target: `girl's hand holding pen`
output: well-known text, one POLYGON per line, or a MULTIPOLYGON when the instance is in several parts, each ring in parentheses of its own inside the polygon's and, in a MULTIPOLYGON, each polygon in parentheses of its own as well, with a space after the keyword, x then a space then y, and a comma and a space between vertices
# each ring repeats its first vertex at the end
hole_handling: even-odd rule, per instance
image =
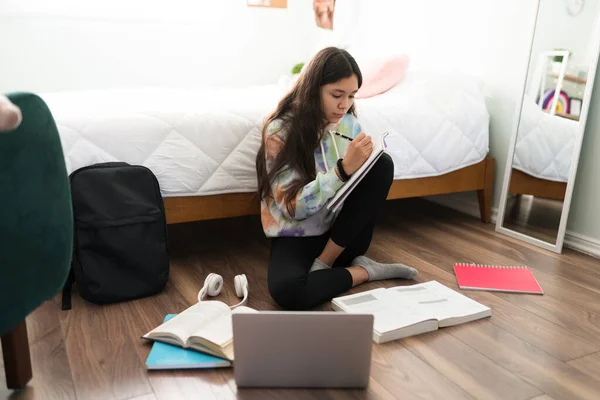
POLYGON ((367 135, 363 132, 358 135, 351 143, 342 162, 342 166, 346 174, 351 175, 358 170, 371 154, 373 150, 373 144, 370 136, 367 135))

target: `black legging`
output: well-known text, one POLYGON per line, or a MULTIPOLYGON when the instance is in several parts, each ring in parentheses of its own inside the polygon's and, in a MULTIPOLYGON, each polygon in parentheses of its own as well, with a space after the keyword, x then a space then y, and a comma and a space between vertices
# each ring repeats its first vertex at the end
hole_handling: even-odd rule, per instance
POLYGON ((294 310, 303 310, 312 308, 336 297, 352 287, 352 276, 346 269, 355 257, 365 254, 370 245, 376 219, 388 193, 393 180, 394 165, 390 156, 384 153, 368 173, 347 198, 340 213, 329 231, 323 235, 311 237, 278 237, 272 239, 270 259, 268 271, 268 287, 272 297, 282 308, 294 310), (308 273, 314 261, 321 254, 329 238, 344 249, 331 268, 308 273))

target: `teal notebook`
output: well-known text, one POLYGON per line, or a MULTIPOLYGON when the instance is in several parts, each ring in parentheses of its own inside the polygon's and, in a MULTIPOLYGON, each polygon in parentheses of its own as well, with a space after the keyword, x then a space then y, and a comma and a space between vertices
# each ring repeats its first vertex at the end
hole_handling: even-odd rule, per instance
MULTIPOLYGON (((146 366, 148 370, 157 369, 189 369, 208 368, 229 367, 233 364, 229 361, 190 349, 185 349, 165 343, 159 342, 154 342, 152 348, 146 361, 146 366)), ((163 321, 164 323, 177 314, 168 314, 163 321)))

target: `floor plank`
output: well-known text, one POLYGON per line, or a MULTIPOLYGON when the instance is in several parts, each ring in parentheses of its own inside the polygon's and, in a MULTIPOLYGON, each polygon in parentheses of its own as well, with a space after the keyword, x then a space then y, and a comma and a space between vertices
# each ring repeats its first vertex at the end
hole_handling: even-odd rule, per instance
POLYGON ((68 358, 78 399, 115 399, 119 400, 149 394, 152 390, 148 382, 145 368, 140 364, 132 342, 129 338, 120 304, 96 305, 85 301, 74 293, 72 304, 72 309, 61 313, 61 323, 67 349, 68 358))
POLYGON ((427 362, 457 384, 476 399, 481 399, 524 400, 543 393, 539 389, 529 384, 491 360, 471 348, 464 343, 449 335, 444 330, 405 339, 405 343, 411 352, 427 362))
MULTIPOLYGON (((152 345, 149 341, 139 339, 142 335, 162 323, 166 314, 173 313, 179 313, 191 305, 191 301, 185 300, 170 281, 163 292, 156 296, 149 297, 135 301, 121 304, 127 333, 140 365, 144 366, 152 345)), ((184 398, 201 398, 206 399, 229 398, 234 395, 228 384, 230 377, 228 373, 224 374, 220 369, 208 369, 210 370, 176 371, 147 371, 147 379, 157 400, 161 399, 184 398)), ((172 272, 175 276, 178 272, 177 267, 172 272)))
POLYGON ((595 380, 568 364, 554 358, 547 353, 494 324, 476 323, 449 329, 449 333, 498 364, 539 388, 545 393, 557 399, 567 399, 571 400, 600 398, 600 382, 595 380))
MULTIPOLYGON (((560 263, 560 259, 556 258, 554 253, 539 249, 535 261, 530 265, 533 272, 545 292, 544 296, 540 298, 532 297, 531 301, 537 303, 537 307, 527 308, 536 314, 555 322, 567 320, 572 321, 574 317, 581 317, 577 323, 582 329, 574 328, 579 331, 586 330, 587 333, 578 332, 585 337, 591 331, 595 330, 600 313, 600 283, 589 275, 600 276, 600 267, 594 271, 588 270, 576 281, 581 282, 590 282, 591 289, 585 284, 574 283, 569 278, 572 274, 548 271, 548 265, 553 265, 552 271, 571 271, 576 268, 569 263, 560 263), (566 305, 559 310, 555 306, 554 300, 566 305), (577 310, 574 315, 573 310, 577 310)), ((487 235, 482 235, 483 231, 479 230, 477 234, 473 234, 471 229, 462 229, 457 232, 455 226, 458 220, 454 219, 450 222, 445 220, 428 221, 428 226, 418 232, 425 246, 427 239, 443 241, 446 234, 451 233, 453 238, 452 243, 461 250, 456 250, 446 247, 447 251, 444 255, 456 254, 452 258, 446 257, 444 264, 445 269, 452 272, 452 263, 468 251, 469 257, 458 261, 507 265, 517 264, 521 261, 512 256, 512 246, 509 251, 503 244, 500 248, 498 243, 503 241, 505 236, 497 240, 498 233, 488 230, 487 235)), ((506 299, 520 306, 519 299, 523 296, 518 295, 500 295, 506 299)), ((481 225, 470 221, 470 225, 475 227, 481 225)), ((464 222, 468 217, 463 217, 459 219, 464 222)), ((582 256, 594 260, 590 257, 582 256)))
MULTIPOLYGON (((215 299, 231 304, 239 302, 233 290, 234 275, 246 273, 250 287, 249 306, 261 310, 279 309, 270 297, 266 283, 269 241, 263 237, 258 216, 170 226, 171 270, 169 282, 162 293, 143 299, 111 305, 100 306, 87 303, 74 294, 72 311, 62 312, 56 297, 35 311, 27 318, 34 360, 34 378, 29 388, 20 392, 6 391, 2 375, 0 379, 0 398, 23 399, 54 398, 150 400, 188 398, 219 399, 405 399, 531 399, 546 400, 600 398, 600 342, 597 338, 600 331, 600 260, 565 249, 565 255, 552 253, 498 234, 491 225, 422 200, 389 201, 376 230, 368 255, 380 261, 400 261, 419 268, 420 274, 413 281, 397 280, 370 282, 348 291, 353 293, 380 287, 407 285, 434 279, 458 291, 452 265, 456 261, 505 264, 528 263, 547 294, 542 296, 466 291, 460 292, 491 307, 493 315, 488 319, 380 345, 374 343, 370 382, 367 390, 245 389, 236 388, 231 368, 185 371, 147 371, 144 364, 152 345, 139 337, 162 322, 166 313, 177 313, 194 303, 208 273, 215 272, 224 277, 224 292, 215 299)), ((314 310, 330 310, 330 304, 323 304, 314 310)))
POLYGON ((504 294, 497 294, 501 298, 528 311, 568 330, 591 343, 597 342, 600 337, 600 315, 592 313, 571 304, 566 303, 550 296, 523 296, 519 294, 504 294))
MULTIPOLYGON (((492 320, 496 324, 543 349, 561 360, 566 361, 598 351, 600 347, 600 342, 596 341, 592 342, 574 335, 570 329, 562 327, 532 313, 501 298, 496 294, 477 291, 460 291, 465 295, 492 308, 493 312, 492 320), (567 346, 557 346, 556 342, 570 344, 567 346)), ((399 259, 427 274, 418 275, 418 281, 436 280, 458 291, 455 275, 447 270, 452 269, 454 256, 445 254, 453 251, 435 242, 431 235, 422 243, 418 243, 419 237, 413 231, 412 242, 399 241, 391 235, 383 235, 379 240, 379 247, 373 250, 380 260, 388 254, 390 248, 398 248, 402 245, 406 250, 396 250, 399 259), (434 249, 438 251, 430 251, 429 248, 434 249), (414 256, 416 252, 420 256, 414 256)))
POLYGON ((463 399, 472 397, 458 385, 448 378, 425 361, 416 356, 401 342, 389 342, 381 345, 374 345, 371 373, 373 382, 378 382, 383 385, 387 392, 393 394, 398 398, 409 398, 413 396, 425 399, 463 399), (436 381, 435 385, 428 384, 436 381))
MULTIPOLYGON (((12 399, 48 399, 67 400, 76 398, 73 381, 64 343, 58 314, 60 310, 59 306, 53 301, 47 301, 37 309, 34 316, 27 318, 27 325, 33 376, 25 389, 12 393, 8 391, 4 394, 0 389, 0 394, 12 399)), ((2 364, 0 371, 2 376, 0 379, 5 388, 4 368, 2 364)))
POLYGON ((556 244, 562 211, 563 205, 563 201, 525 195, 516 196, 512 195, 507 197, 505 217, 503 225, 506 228, 541 240, 552 244, 556 244))
POLYGON ((600 270, 598 266, 597 259, 565 247, 561 254, 539 248, 533 245, 505 235, 495 232, 495 225, 479 223, 474 219, 452 210, 437 205, 429 206, 419 201, 411 202, 411 207, 416 207, 421 210, 426 209, 425 215, 430 218, 431 223, 435 225, 440 224, 452 234, 476 243, 486 242, 490 249, 502 255, 512 254, 523 264, 527 264, 546 273, 554 274, 574 283, 600 293, 600 270))
MULTIPOLYGON (((512 262, 519 265, 527 265, 534 270, 549 276, 558 277, 567 282, 587 289, 596 293, 600 293, 600 271, 587 269, 547 254, 536 252, 532 252, 524 251, 524 248, 511 244, 502 245, 502 240, 498 241, 494 240, 492 251, 508 259, 506 262, 512 262)), ((455 238, 459 238, 470 243, 474 246, 480 246, 485 242, 490 242, 489 237, 485 237, 479 234, 447 224, 443 224, 444 229, 453 233, 455 238)))
MULTIPOLYGON (((462 293, 492 307, 493 315, 489 320, 479 321, 451 328, 443 328, 443 332, 448 333, 498 365, 545 393, 549 393, 559 399, 581 399, 592 398, 596 395, 600 396, 600 382, 594 380, 574 368, 507 330, 511 324, 497 324, 498 306, 485 300, 495 297, 495 294, 477 292, 469 293, 462 293), (477 332, 481 337, 469 335, 472 331, 477 332)), ((437 270, 434 266, 415 262, 421 270, 421 280, 426 281, 434 279, 448 286, 456 289, 450 274, 437 270)), ((431 342, 427 339, 427 335, 422 335, 406 339, 407 342, 422 341, 427 344, 427 349, 431 349, 431 342)), ((477 398, 487 397, 491 394, 485 392, 488 386, 483 386, 482 393, 478 393, 477 398)), ((459 374, 454 366, 446 366, 450 374, 459 374)), ((502 398, 509 398, 507 393, 494 391, 502 398)), ((454 381, 467 383, 468 379, 455 377, 454 381)), ((436 367, 442 364, 438 360, 429 362, 436 367)), ((564 337, 562 343, 568 347, 570 342, 564 337)), ((480 380, 472 384, 479 389, 480 380)), ((535 332, 535 328, 525 327, 524 331, 530 329, 535 332)), ((468 378, 470 373, 465 370, 464 375, 468 378)), ((442 349, 453 348, 449 344, 442 349)), ((516 333, 523 333, 519 328, 516 333)), ((412 261, 409 256, 407 260, 412 261)))
POLYGON ((568 364, 576 368, 585 373, 596 380, 600 381, 600 352, 585 356, 575 360, 570 361, 568 364))
POLYGON ((74 384, 60 325, 59 314, 61 310, 59 305, 52 301, 47 301, 38 308, 38 318, 28 318, 28 331, 32 361, 33 377, 30 384, 33 388, 34 398, 55 399, 76 399, 74 384))

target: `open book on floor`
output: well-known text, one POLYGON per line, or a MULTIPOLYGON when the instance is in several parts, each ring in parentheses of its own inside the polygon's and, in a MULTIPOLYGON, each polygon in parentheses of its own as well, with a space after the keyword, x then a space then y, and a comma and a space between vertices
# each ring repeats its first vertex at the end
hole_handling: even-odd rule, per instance
POLYGON ((373 150, 370 156, 363 164, 337 192, 333 198, 331 198, 327 204, 327 208, 333 212, 334 212, 340 207, 351 192, 366 175, 381 156, 387 147, 385 140, 389 132, 385 132, 380 135, 371 135, 373 143, 373 150))
POLYGON ((232 313, 257 312, 253 309, 242 305, 233 310, 225 303, 218 301, 202 301, 193 305, 144 335, 141 338, 175 345, 184 348, 188 348, 230 361, 234 361, 232 322, 232 313))
POLYGON ((435 281, 430 281, 425 283, 408 286, 400 286, 388 288, 381 288, 346 296, 339 297, 332 300, 332 310, 353 313, 368 313, 374 315, 374 324, 373 339, 377 344, 437 330, 439 328, 456 325, 491 316, 491 309, 435 281))
MULTIPOLYGON (((233 363, 225 359, 216 357, 211 355, 190 349, 186 349, 170 344, 156 341, 152 345, 152 347, 146 361, 146 366, 148 370, 181 369, 191 369, 210 368, 231 367, 233 363)), ((166 322, 177 314, 168 314, 162 322, 166 322)))

